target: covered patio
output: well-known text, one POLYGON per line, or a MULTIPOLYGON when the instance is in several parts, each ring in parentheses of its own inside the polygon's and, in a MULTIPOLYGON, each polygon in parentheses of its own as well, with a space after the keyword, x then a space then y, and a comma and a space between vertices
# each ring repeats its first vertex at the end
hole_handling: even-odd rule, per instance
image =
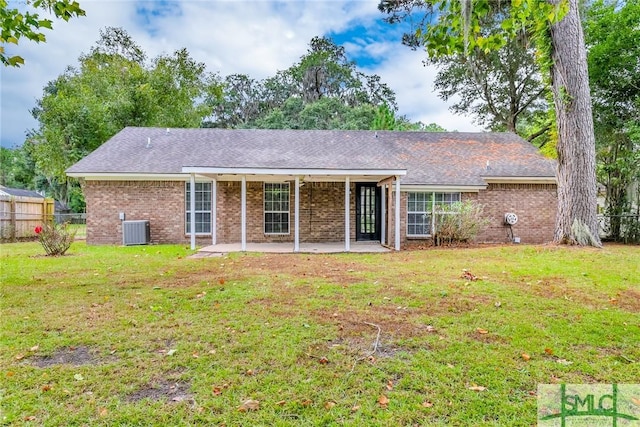
MULTIPOLYGON (((400 177, 406 175, 406 169, 318 169, 310 168, 290 169, 268 168, 237 168, 186 166, 181 171, 189 174, 190 226, 188 232, 192 249, 196 250, 195 186, 196 182, 211 181, 212 195, 212 223, 211 244, 200 250, 205 253, 252 252, 267 252, 286 253, 291 252, 314 253, 361 252, 383 252, 400 249, 400 177), (283 182, 292 187, 293 219, 291 226, 292 241, 252 242, 248 237, 248 219, 249 219, 247 190, 249 182, 272 183, 283 182), (301 205, 301 188, 306 183, 339 183, 343 188, 344 200, 342 210, 344 240, 340 242, 332 240, 321 242, 305 241, 301 233, 300 217, 301 205), (240 229, 238 241, 220 243, 217 236, 218 222, 217 214, 218 194, 217 187, 220 182, 228 183, 235 182, 240 183, 240 200, 237 209, 240 213, 240 229), (367 204, 369 210, 365 212, 364 195, 357 194, 352 198, 352 185, 367 185, 380 188, 378 192, 381 200, 367 204), (381 228, 376 232, 374 241, 364 241, 356 235, 354 240, 351 231, 352 211, 354 207, 354 198, 356 208, 356 229, 381 228), (388 229, 387 224, 389 217, 393 217, 393 231, 388 229), (390 208, 392 193, 395 197, 392 212, 390 208), (365 224, 359 222, 363 217, 371 218, 365 224)), ((372 192, 366 193, 372 197, 376 193, 372 192)))

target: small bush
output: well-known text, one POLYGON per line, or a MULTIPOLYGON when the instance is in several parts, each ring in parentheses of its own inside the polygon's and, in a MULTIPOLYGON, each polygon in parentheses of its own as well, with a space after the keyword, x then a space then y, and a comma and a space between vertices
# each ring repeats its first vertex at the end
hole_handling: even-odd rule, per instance
POLYGON ((73 242, 75 237, 75 230, 69 230, 67 223, 61 224, 56 224, 52 222, 46 222, 41 226, 37 226, 34 231, 37 235, 38 239, 48 256, 54 256, 63 255, 69 248, 73 242))
POLYGON ((474 240, 481 231, 488 225, 489 221, 484 215, 483 210, 483 206, 473 201, 467 201, 465 202, 457 202, 437 213, 435 226, 434 241, 435 245, 439 246, 444 244, 448 244, 462 242, 468 242, 474 240))

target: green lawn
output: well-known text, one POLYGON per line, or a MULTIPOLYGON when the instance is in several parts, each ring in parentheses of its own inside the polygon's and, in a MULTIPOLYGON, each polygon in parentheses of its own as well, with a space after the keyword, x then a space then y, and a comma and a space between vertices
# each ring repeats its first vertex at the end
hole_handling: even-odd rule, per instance
POLYGON ((536 387, 542 383, 640 383, 640 246, 607 246, 602 250, 547 246, 508 246, 416 251, 381 254, 298 255, 267 254, 235 254, 225 257, 192 259, 184 246, 94 247, 76 241, 65 257, 49 258, 36 242, 1 245, 0 425, 93 426, 170 426, 187 425, 264 426, 351 426, 484 425, 529 426, 536 423, 536 387), (463 268, 480 280, 463 279, 463 268))

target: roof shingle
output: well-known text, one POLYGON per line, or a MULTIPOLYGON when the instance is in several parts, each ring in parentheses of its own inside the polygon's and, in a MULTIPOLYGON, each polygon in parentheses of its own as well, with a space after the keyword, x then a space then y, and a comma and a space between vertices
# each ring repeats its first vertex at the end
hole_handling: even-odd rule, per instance
POLYGON ((127 127, 83 159, 69 168, 66 172, 81 176, 101 173, 138 174, 180 174, 183 167, 278 169, 393 169, 407 170, 407 175, 402 178, 402 184, 447 185, 483 185, 486 176, 515 177, 555 177, 555 162, 541 156, 531 144, 514 134, 508 133, 450 133, 371 131, 182 129, 170 129, 127 127))

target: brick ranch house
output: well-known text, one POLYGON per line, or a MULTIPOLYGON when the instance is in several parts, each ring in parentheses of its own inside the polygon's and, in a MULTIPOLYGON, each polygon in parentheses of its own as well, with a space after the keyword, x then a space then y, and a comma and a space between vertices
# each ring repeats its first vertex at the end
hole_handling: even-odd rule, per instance
POLYGON ((222 243, 239 243, 244 251, 248 242, 290 242, 296 252, 301 242, 344 242, 345 252, 353 241, 376 241, 396 249, 431 239, 438 208, 460 201, 474 200, 483 205, 489 225, 478 237, 479 242, 509 242, 514 234, 525 244, 552 241, 557 208, 555 162, 544 158, 531 144, 512 133, 447 133, 372 131, 173 129, 127 127, 68 170, 67 175, 81 179, 87 207, 87 244, 119 244, 123 243, 122 220, 149 220, 151 243, 191 243, 192 247, 222 243), (510 231, 503 221, 507 212, 514 212, 520 218, 510 231))

